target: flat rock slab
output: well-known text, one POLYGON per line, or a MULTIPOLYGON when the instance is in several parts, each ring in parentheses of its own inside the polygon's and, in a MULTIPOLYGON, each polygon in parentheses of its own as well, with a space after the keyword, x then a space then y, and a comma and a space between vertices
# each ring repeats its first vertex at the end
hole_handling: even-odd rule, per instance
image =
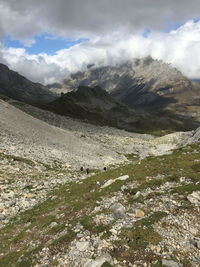
POLYGON ((91 260, 89 260, 85 263, 84 267, 101 267, 103 263, 108 262, 111 264, 113 263, 112 257, 107 253, 98 257, 94 260, 89 259, 91 260))
POLYGON ((130 177, 127 175, 123 175, 125 176, 121 176, 115 179, 111 179, 106 182, 102 187, 101 185, 101 189, 105 188, 109 186, 116 181, 119 180, 123 181, 128 179, 130 177))
POLYGON ((167 260, 163 259, 162 262, 162 266, 169 267, 178 267, 183 266, 178 263, 171 260, 167 260))
POLYGON ((76 247, 79 251, 84 251, 88 249, 89 247, 89 242, 87 241, 83 241, 81 242, 77 242, 76 247))

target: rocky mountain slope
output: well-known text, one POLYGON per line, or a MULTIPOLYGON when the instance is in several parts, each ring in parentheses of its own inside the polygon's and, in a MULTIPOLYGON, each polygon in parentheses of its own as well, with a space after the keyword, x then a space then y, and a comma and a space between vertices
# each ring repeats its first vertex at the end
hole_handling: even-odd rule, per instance
POLYGON ((196 131, 176 133, 157 138, 149 135, 136 134, 113 128, 96 126, 39 109, 17 101, 10 100, 7 102, 0 100, 0 266, 64 266, 91 267, 114 266, 118 267, 163 266, 199 266, 200 262, 199 246, 200 238, 199 211, 200 205, 200 145, 200 127, 196 131), (85 171, 88 166, 92 170, 88 176, 85 171), (84 166, 84 171, 80 171, 80 166, 84 166), (103 171, 103 166, 107 166, 107 171, 103 171))
POLYGON ((79 86, 77 90, 66 93, 67 94, 62 93, 60 97, 44 106, 43 108, 54 112, 63 115, 81 119, 96 124, 107 125, 134 132, 139 132, 143 133, 148 132, 152 133, 166 132, 189 130, 197 128, 200 124, 200 121, 194 119, 192 120, 183 114, 174 116, 174 114, 169 112, 149 112, 142 108, 132 108, 115 100, 113 97, 104 90, 97 86, 93 88, 83 86, 79 86))
POLYGON ((198 98, 199 100, 200 93, 199 89, 188 79, 181 74, 177 69, 161 61, 153 60, 150 56, 142 59, 137 59, 132 62, 123 63, 116 66, 108 66, 96 68, 94 65, 85 72, 72 74, 69 78, 64 81, 62 88, 56 90, 64 91, 73 90, 80 85, 89 86, 93 87, 98 85, 109 93, 117 100, 131 106, 140 106, 152 108, 161 108, 176 105, 176 106, 183 105, 196 105, 198 98))
POLYGON ((1 149, 7 153, 23 157, 27 157, 33 160, 40 160, 49 164, 58 161, 63 164, 75 168, 79 168, 81 164, 86 166, 88 161, 92 168, 127 161, 123 154, 136 153, 142 158, 146 155, 158 155, 166 153, 172 149, 188 143, 192 143, 193 138, 198 135, 194 131, 170 134, 162 137, 157 138, 153 136, 144 134, 139 134, 128 132, 105 126, 101 127, 89 124, 82 121, 73 119, 50 112, 13 100, 6 101, 0 100, 0 137, 1 149))
POLYGON ((49 91, 48 88, 38 83, 34 83, 30 81, 16 72, 13 71, 9 69, 6 65, 0 64, 0 94, 5 96, 32 104, 45 103, 52 101, 56 98, 55 94, 49 91))
MULTIPOLYGON (((8 69, 5 65, 1 64, 0 67, 0 95, 25 102, 39 107, 48 110, 55 112, 59 114, 73 117, 89 121, 96 124, 113 126, 118 128, 136 132, 158 132, 162 131, 167 132, 187 130, 195 129, 200 125, 200 121, 197 117, 198 111, 197 107, 198 101, 197 101, 194 111, 190 105, 191 110, 186 114, 184 113, 185 109, 174 116, 173 112, 150 111, 150 112, 143 107, 139 109, 132 108, 118 101, 110 94, 98 87, 91 88, 89 87, 84 87, 76 88, 76 92, 70 92, 59 97, 59 96, 49 91, 49 87, 45 87, 39 84, 36 84, 19 75, 19 74, 8 69)), ((100 78, 110 83, 113 80, 108 71, 106 71, 107 79, 104 75, 100 78)), ((117 71, 124 73, 128 73, 128 66, 121 66, 117 71)))
MULTIPOLYGON (((118 102, 112 97, 104 90, 97 86, 93 88, 82 86, 80 86, 76 91, 72 91, 66 94, 62 94, 62 96, 47 105, 47 108, 59 114, 77 118, 89 121, 96 124, 113 126, 119 128, 137 132, 146 129, 152 129, 152 122, 156 120, 146 112, 138 112, 131 108, 125 105, 118 102)), ((160 126, 163 124, 160 120, 160 126)), ((166 123, 164 123, 166 127, 167 129, 166 123)))

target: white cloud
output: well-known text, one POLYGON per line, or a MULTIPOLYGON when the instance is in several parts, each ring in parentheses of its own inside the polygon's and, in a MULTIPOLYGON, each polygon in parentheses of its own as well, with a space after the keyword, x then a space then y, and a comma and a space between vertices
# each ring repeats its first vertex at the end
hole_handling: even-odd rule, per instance
POLYGON ((90 42, 83 43, 70 48, 58 51, 56 55, 51 56, 46 54, 30 55, 23 49, 6 48, 0 45, 0 58, 1 62, 8 64, 11 68, 21 73, 32 80, 47 83, 56 81, 60 81, 64 78, 71 72, 85 69, 87 64, 92 63, 105 63, 113 64, 127 59, 149 55, 172 63, 182 71, 186 75, 192 78, 196 77, 200 78, 200 28, 200 22, 188 21, 190 19, 199 18, 200 0, 169 0, 165 1, 157 0, 69 0, 33 0, 0 0, 0 41, 4 39, 7 35, 14 39, 20 40, 26 46, 31 46, 34 42, 34 35, 39 35, 43 33, 49 34, 49 38, 59 36, 66 38, 90 38, 90 42), (183 26, 174 31, 167 33, 163 32, 171 25, 179 25, 183 23, 183 26), (142 33, 147 28, 151 29, 151 33, 148 38, 143 38, 142 33))
POLYGON ((183 24, 186 20, 199 18, 199 14, 200 4, 199 0, 167 0, 168 1, 160 0, 90 0, 40 0, 0 0, 0 34, 3 36, 10 34, 13 38, 23 40, 31 37, 35 34, 40 34, 45 32, 69 38, 74 37, 88 37, 109 34, 115 30, 128 33, 145 30, 147 27, 156 30, 164 30, 171 24, 183 24))
POLYGON ((32 55, 27 54, 25 49, 7 48, 1 47, 0 59, 7 63, 10 67, 34 81, 40 82, 45 84, 63 80, 69 73, 87 69, 86 68, 87 64, 95 63, 96 65, 100 64, 113 64, 134 58, 150 55, 155 58, 171 63, 180 70, 187 76, 191 78, 200 78, 200 22, 195 22, 190 20, 179 28, 168 33, 164 33, 159 31, 153 31, 148 38, 143 37, 141 33, 125 35, 119 32, 111 35, 105 35, 104 38, 99 37, 83 43, 74 46, 68 49, 64 49, 57 52, 56 55, 51 56, 46 54, 32 55))

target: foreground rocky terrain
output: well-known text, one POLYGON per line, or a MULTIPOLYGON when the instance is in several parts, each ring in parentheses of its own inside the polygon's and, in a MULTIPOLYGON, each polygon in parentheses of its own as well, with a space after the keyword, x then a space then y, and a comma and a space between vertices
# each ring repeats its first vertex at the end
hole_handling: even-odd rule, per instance
POLYGON ((83 171, 72 172, 59 166, 52 168, 45 164, 35 162, 24 158, 20 158, 2 153, 0 155, 1 175, 0 218, 1 222, 0 237, 0 266, 118 266, 200 266, 200 227, 199 223, 200 205, 200 159, 200 145, 196 143, 174 151, 172 154, 141 159, 134 155, 127 156, 130 161, 125 164, 87 175, 83 171))
POLYGON ((0 100, 0 266, 82 266, 86 267, 111 266, 200 266, 200 260, 200 146, 200 127, 196 131, 175 133, 160 137, 143 134, 135 134, 109 127, 101 127, 51 113, 23 103, 12 100, 0 100), (90 174, 86 174, 86 168, 90 168, 90 174), (85 171, 79 171, 82 165, 85 171), (102 169, 106 166, 107 170, 102 169))

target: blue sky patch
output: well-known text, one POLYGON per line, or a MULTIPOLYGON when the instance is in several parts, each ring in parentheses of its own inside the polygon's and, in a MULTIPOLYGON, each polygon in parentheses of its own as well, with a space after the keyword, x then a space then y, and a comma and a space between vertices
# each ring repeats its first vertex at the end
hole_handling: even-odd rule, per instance
POLYGON ((142 35, 144 36, 142 37, 148 38, 148 37, 151 32, 152 31, 148 28, 146 29, 145 30, 142 35))
POLYGON ((182 26, 184 24, 182 23, 168 23, 167 28, 165 30, 166 33, 168 33, 172 31, 176 30, 182 26))
MULTIPOLYGON (((185 22, 183 23, 172 23, 168 22, 167 27, 165 30, 166 33, 168 33, 172 31, 176 30, 185 24, 185 22)), ((200 20, 200 18, 195 18, 197 19, 193 19, 194 23, 198 23, 200 20)))
POLYGON ((4 45, 7 47, 19 48, 23 48, 28 52, 26 53, 32 54, 47 53, 45 54, 53 55, 58 51, 62 49, 66 49, 71 47, 77 44, 88 41, 90 39, 85 38, 77 39, 66 39, 58 36, 47 34, 42 34, 44 35, 40 35, 34 36, 35 42, 31 47, 27 47, 19 40, 14 40, 10 37, 12 36, 7 36, 4 40, 4 45))

